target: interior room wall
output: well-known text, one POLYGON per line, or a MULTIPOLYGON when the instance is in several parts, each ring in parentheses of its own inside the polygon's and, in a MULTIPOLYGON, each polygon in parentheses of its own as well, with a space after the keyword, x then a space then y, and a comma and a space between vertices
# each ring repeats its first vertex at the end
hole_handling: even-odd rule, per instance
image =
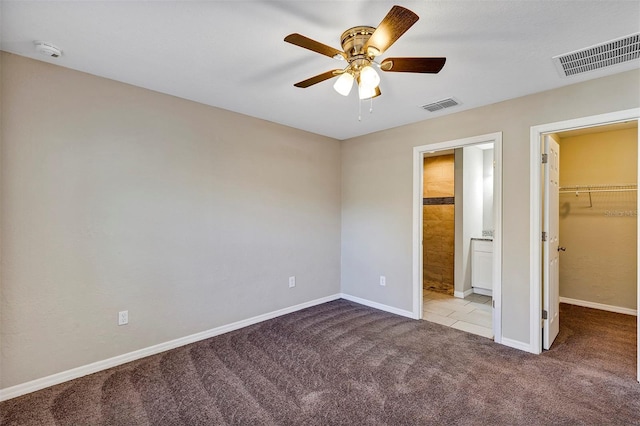
POLYGON ((1 388, 5 388, 56 373, 238 321, 340 293, 340 146, 339 141, 37 61, 2 53, 2 193, 1 358, 1 388), (117 314, 124 309, 129 311, 129 325, 117 326, 117 314), (296 287, 289 289, 287 277, 296 276, 296 287))
MULTIPOLYGON (((587 193, 566 193, 560 194, 560 245, 566 247, 566 252, 560 253, 560 296, 572 299, 637 310, 637 191, 629 192, 595 192, 591 194, 591 203, 587 193)), ((584 185, 593 184, 602 185, 637 184, 637 128, 631 128, 569 137, 560 137, 560 186, 584 185)))
POLYGON ((471 262, 472 252, 471 238, 483 237, 483 230, 493 230, 493 149, 481 149, 473 145, 456 149, 456 169, 459 176, 456 191, 457 196, 456 203, 459 207, 456 211, 456 245, 459 249, 455 252, 455 287, 456 297, 463 297, 472 290, 472 277, 471 262), (486 215, 490 216, 487 221, 486 215))
POLYGON ((342 141, 342 255, 341 282, 343 292, 401 309, 411 311, 413 290, 412 260, 413 216, 413 147, 502 131, 503 137, 503 220, 502 293, 503 337, 524 344, 529 344, 530 322, 530 216, 529 147, 531 126, 639 107, 640 71, 636 70, 566 86, 498 103, 443 116, 425 114, 425 121, 342 141), (378 284, 380 274, 387 276, 387 284, 384 288, 378 284))
POLYGON ((494 179, 493 181, 494 159, 494 149, 485 149, 483 152, 483 225, 482 227, 483 231, 493 231, 494 226, 493 213, 493 187, 494 179))
POLYGON ((476 147, 472 146, 462 147, 464 157, 463 180, 463 222, 462 231, 463 237, 462 244, 463 262, 462 266, 464 275, 463 274, 464 291, 471 290, 471 238, 482 237, 483 213, 483 151, 476 147))
POLYGON ((455 205, 445 200, 454 198, 454 154, 449 154, 424 158, 423 211, 423 288, 453 295, 454 289, 454 245, 455 205))

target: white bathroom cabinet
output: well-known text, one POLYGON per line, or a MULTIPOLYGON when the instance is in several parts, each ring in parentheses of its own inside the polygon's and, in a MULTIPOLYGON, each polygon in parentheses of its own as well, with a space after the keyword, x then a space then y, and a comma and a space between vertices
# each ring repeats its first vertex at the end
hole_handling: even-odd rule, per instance
POLYGON ((488 295, 492 295, 493 281, 493 241, 484 239, 472 239, 471 244, 471 283, 474 293, 488 295))

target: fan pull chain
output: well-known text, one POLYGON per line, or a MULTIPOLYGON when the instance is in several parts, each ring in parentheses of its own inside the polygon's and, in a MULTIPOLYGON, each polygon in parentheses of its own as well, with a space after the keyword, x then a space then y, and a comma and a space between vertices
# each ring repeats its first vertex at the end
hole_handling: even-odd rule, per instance
MULTIPOLYGON (((361 122, 362 120, 362 101, 360 98, 358 101, 358 121, 361 122)), ((373 112, 373 98, 374 97, 370 98, 370 104, 369 113, 372 114, 373 112)))

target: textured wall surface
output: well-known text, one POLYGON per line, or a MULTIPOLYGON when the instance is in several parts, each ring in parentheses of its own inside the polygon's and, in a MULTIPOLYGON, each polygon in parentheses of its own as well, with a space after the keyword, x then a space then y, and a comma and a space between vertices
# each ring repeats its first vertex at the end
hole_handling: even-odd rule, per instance
MULTIPOLYGON (((593 192, 590 203, 588 193, 581 193, 577 196, 572 193, 560 194, 560 245, 568 249, 560 254, 560 296, 568 298, 633 309, 637 307, 637 191, 627 192, 593 192)), ((560 186, 598 184, 637 184, 637 163, 638 153, 637 128, 605 132, 560 138, 560 186)))
POLYGON ((335 140, 14 55, 3 54, 2 87, 2 364, 2 388, 340 292, 340 146, 335 140), (117 327, 117 312, 129 310, 129 325, 117 327), (296 288, 288 289, 288 276, 297 276, 296 288))

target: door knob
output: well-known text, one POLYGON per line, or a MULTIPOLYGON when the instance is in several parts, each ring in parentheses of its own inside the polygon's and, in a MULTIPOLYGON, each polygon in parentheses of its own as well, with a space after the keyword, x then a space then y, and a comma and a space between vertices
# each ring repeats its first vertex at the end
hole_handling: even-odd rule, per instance
POLYGON ((566 248, 564 247, 560 247, 560 246, 556 249, 559 251, 565 252, 566 250, 566 248))

